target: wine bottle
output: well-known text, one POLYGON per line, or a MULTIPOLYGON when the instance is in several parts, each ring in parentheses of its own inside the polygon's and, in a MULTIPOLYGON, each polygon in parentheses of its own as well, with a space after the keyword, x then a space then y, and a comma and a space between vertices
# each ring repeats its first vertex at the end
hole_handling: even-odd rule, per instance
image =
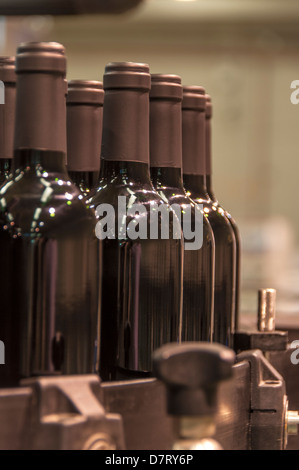
POLYGON ((196 218, 196 212, 200 211, 199 207, 186 194, 182 180, 182 106, 183 90, 180 76, 156 74, 151 76, 150 107, 150 158, 151 176, 154 187, 160 196, 168 201, 171 207, 178 204, 180 212, 180 217, 185 236, 183 287, 183 302, 182 341, 211 341, 213 330, 214 273, 214 266, 215 246, 213 233, 208 219, 201 213, 201 217, 196 218), (189 210, 190 216, 189 220, 196 229, 195 224, 200 222, 201 241, 195 239, 191 243, 185 215, 189 210))
POLYGON ((15 62, 15 57, 0 57, 0 82, 0 92, 1 96, 0 103, 0 185, 10 176, 13 154, 13 136, 14 130, 15 108, 16 85, 15 62))
MULTIPOLYGON (((214 193, 212 183, 212 167, 211 144, 211 129, 212 107, 211 99, 210 95, 206 94, 205 96, 206 100, 206 181, 207 191, 209 196, 214 204, 220 208, 221 206, 218 201, 214 193)), ((225 214, 231 225, 233 229, 235 237, 236 243, 236 278, 235 301, 235 330, 238 331, 239 315, 240 282, 241 262, 241 241, 239 232, 238 227, 235 221, 229 212, 225 210, 225 214)))
POLYGON ((100 243, 95 234, 96 219, 93 211, 87 207, 79 190, 69 179, 65 165, 66 155, 66 58, 64 48, 58 43, 22 43, 17 50, 16 62, 17 86, 14 152, 14 175, 0 190, 1 205, 0 212, 0 249, 1 257, 0 294, 2 305, 0 319, 0 338, 5 344, 5 365, 0 366, 0 386, 18 385, 20 379, 40 375, 93 373, 96 367, 96 346, 98 323, 99 274, 97 270, 100 265, 100 243))
POLYGON ((94 81, 75 80, 68 82, 67 109, 67 164, 68 172, 72 180, 79 188, 85 197, 91 196, 99 177, 102 130, 102 121, 104 93, 101 82, 94 81))
POLYGON ((106 66, 103 83, 105 92, 100 178, 99 186, 91 202, 96 210, 99 230, 103 227, 103 234, 98 236, 103 238, 103 265, 102 306, 100 352, 100 376, 105 380, 151 376, 152 372, 152 352, 164 343, 179 341, 181 333, 182 291, 182 267, 183 243, 180 225, 178 227, 179 233, 173 233, 177 228, 177 220, 173 221, 173 213, 154 190, 150 179, 149 166, 149 101, 150 75, 148 65, 129 62, 123 63, 111 63, 106 66), (161 210, 165 210, 170 220, 168 235, 163 239, 161 210), (112 224, 100 216, 111 209, 116 215, 116 225, 112 224), (160 224, 153 230, 152 220, 160 224))
POLYGON ((234 233, 230 223, 222 209, 214 205, 207 192, 206 184, 205 143, 205 111, 206 105, 204 87, 190 86, 183 88, 182 118, 183 138, 183 181, 188 195, 196 202, 203 204, 205 214, 211 225, 215 240, 215 280, 214 303, 214 341, 228 346, 232 346, 234 328, 235 300, 236 245, 234 233))

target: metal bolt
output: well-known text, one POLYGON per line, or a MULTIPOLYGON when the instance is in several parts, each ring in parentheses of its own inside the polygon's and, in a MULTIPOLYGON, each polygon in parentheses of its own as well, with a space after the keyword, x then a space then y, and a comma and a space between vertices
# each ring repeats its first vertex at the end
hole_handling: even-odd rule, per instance
POLYGON ((276 303, 276 289, 259 289, 258 294, 258 330, 261 332, 270 332, 275 330, 275 325, 276 303))
POLYGON ((104 433, 99 433, 92 435, 86 442, 83 447, 83 450, 116 450, 116 446, 115 443, 110 436, 104 433))
POLYGON ((296 435, 298 434, 299 416, 299 412, 297 411, 287 411, 286 419, 287 421, 287 431, 288 435, 296 435))

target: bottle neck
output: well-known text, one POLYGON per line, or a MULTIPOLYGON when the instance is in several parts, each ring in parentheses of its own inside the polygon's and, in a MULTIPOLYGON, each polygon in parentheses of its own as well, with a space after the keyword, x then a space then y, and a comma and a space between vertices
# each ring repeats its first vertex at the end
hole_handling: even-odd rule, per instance
POLYGON ((15 120, 15 111, 16 89, 16 83, 5 83, 5 103, 0 105, 0 159, 12 159, 13 155, 13 139, 15 120))
POLYGON ((12 158, 0 158, 0 184, 4 182, 5 180, 9 178, 11 172, 12 162, 13 161, 12 158))
POLYGON ((183 159, 183 171, 184 175, 206 175, 205 152, 205 114, 202 110, 188 109, 182 109, 182 137, 183 159))
POLYGON ((138 185, 146 187, 149 189, 153 189, 150 177, 149 168, 147 163, 142 162, 120 161, 113 161, 101 159, 100 176, 100 185, 106 184, 113 183, 117 185, 123 185, 127 186, 134 185, 138 185))
POLYGON ((103 123, 102 146, 101 156, 102 160, 118 162, 137 162, 149 165, 149 91, 132 89, 109 89, 105 91, 105 100, 103 112, 103 123))
POLYGON ((167 168, 182 169, 182 129, 181 106, 181 100, 175 100, 151 99, 150 104, 150 164, 151 168, 160 168, 164 167, 167 168))
POLYGON ((65 160, 65 153, 63 152, 42 150, 28 149, 22 149, 18 150, 15 150, 14 156, 13 163, 14 170, 18 173, 24 171, 31 171, 38 176, 43 176, 43 172, 50 173, 60 174, 66 178, 68 178, 68 174, 66 169, 65 160))
POLYGON ((152 182, 155 189, 157 190, 165 188, 172 188, 184 192, 184 188, 183 183, 181 170, 180 168, 166 167, 151 167, 150 171, 151 177, 152 182))
POLYGON ((211 143, 211 117, 206 117, 205 126, 205 143, 206 149, 205 147, 206 155, 206 183, 207 191, 210 197, 213 202, 217 202, 217 200, 214 193, 212 185, 212 164, 211 143))
POLYGON ((208 193, 210 197, 213 202, 217 202, 217 200, 213 190, 212 183, 212 178, 211 174, 207 174, 206 177, 206 188, 208 193))
POLYGON ((211 176, 212 172, 212 168, 211 151, 211 118, 206 118, 205 123, 205 142, 206 162, 206 174, 210 176, 211 176))
POLYGON ((69 170, 67 166, 67 170, 70 177, 74 183, 78 186, 82 183, 84 182, 85 186, 90 189, 94 187, 98 181, 99 177, 99 171, 77 171, 69 170))
POLYGON ((63 75, 58 73, 40 73, 29 72, 25 73, 18 73, 16 107, 15 139, 14 146, 15 150, 24 149, 32 149, 66 153, 66 98, 67 85, 63 75))
POLYGON ((184 186, 187 192, 193 200, 194 199, 202 199, 208 202, 212 201, 211 200, 207 191, 206 180, 206 179, 205 175, 184 174, 183 176, 184 186))
POLYGON ((69 103, 67 106, 67 138, 68 160, 68 168, 70 171, 91 172, 99 171, 102 133, 102 121, 103 107, 97 104, 91 105, 85 104, 69 103))

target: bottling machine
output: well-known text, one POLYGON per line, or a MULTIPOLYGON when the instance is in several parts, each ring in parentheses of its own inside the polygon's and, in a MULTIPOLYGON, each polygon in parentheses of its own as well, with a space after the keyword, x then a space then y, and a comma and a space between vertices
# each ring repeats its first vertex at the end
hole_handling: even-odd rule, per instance
MULTIPOLYGON (((298 449, 299 399, 297 391, 299 384, 298 363, 296 349, 299 345, 299 329, 294 328, 284 331, 275 329, 275 293, 273 289, 263 289, 259 292, 258 323, 257 331, 237 331, 234 335, 234 351, 218 344, 198 343, 169 344, 156 351, 154 357, 154 377, 130 381, 102 382, 97 375, 39 377, 25 380, 16 388, 0 388, 0 449, 142 450, 196 450, 203 449, 270 450, 298 449)), ((97 0, 85 2, 29 1, 0 1, 0 15, 53 14, 70 14, 92 12, 119 13, 136 6, 141 0, 115 0, 108 2, 97 0)))

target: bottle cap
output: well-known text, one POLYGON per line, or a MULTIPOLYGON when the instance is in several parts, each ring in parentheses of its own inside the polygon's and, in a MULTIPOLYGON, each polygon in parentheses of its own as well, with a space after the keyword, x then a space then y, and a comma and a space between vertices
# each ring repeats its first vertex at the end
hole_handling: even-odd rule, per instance
POLYGON ((15 57, 0 57, 0 80, 5 83, 16 83, 15 64, 15 57))
POLYGON ((183 97, 182 108, 185 109, 192 109, 201 111, 205 111, 206 109, 205 89, 203 87, 199 86, 184 86, 183 89, 183 97))
POLYGON ((17 48, 16 65, 16 73, 27 72, 49 72, 61 74, 65 76, 66 72, 66 63, 65 48, 61 44, 54 42, 31 42, 27 43, 23 43, 17 48))
POLYGON ((206 117, 207 119, 211 119, 212 117, 212 107, 211 96, 207 94, 205 95, 206 103, 206 117))
POLYGON ((113 89, 124 89, 128 88, 139 89, 148 91, 151 87, 151 80, 149 70, 149 65, 141 63, 127 62, 113 62, 106 65, 105 70, 104 76, 103 83, 104 90, 113 89))
POLYGON ((72 80, 68 82, 68 87, 67 104, 76 104, 99 105, 99 106, 103 105, 104 99, 104 94, 103 85, 100 81, 77 80, 72 80))
POLYGON ((151 74, 151 84, 150 99, 168 99, 178 101, 182 101, 183 95, 183 89, 181 83, 181 77, 176 75, 168 74, 151 74))

